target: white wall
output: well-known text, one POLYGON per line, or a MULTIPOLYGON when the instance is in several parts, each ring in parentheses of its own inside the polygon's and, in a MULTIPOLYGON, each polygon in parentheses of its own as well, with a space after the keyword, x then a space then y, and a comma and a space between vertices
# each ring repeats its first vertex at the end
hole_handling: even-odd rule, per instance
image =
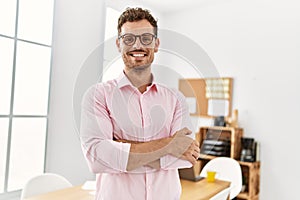
POLYGON ((77 129, 79 116, 79 107, 82 94, 88 86, 96 81, 101 71, 99 45, 101 44, 104 38, 105 7, 103 1, 93 0, 89 1, 73 0, 65 0, 63 1, 56 1, 55 8, 53 47, 53 57, 50 102, 49 124, 47 148, 46 169, 47 172, 54 172, 63 175, 74 184, 80 184, 87 179, 95 177, 89 171, 81 150, 77 129), (75 107, 73 109, 73 102, 75 107))
POLYGON ((201 5, 190 9, 164 15, 164 22, 163 27, 183 34, 189 37, 205 49, 222 76, 230 76, 234 78, 233 107, 239 109, 239 122, 246 136, 255 137, 261 144, 261 188, 260 199, 267 200, 298 199, 298 192, 296 188, 298 184, 296 177, 300 177, 299 168, 298 143, 299 133, 298 128, 300 108, 300 94, 296 88, 300 86, 300 62, 299 58, 300 46, 300 2, 289 0, 227 0, 207 0, 201 5))

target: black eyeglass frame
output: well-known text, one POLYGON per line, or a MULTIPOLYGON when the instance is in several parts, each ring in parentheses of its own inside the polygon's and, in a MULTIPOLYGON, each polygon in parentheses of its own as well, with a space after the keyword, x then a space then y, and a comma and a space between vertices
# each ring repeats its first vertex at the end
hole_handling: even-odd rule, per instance
POLYGON ((136 35, 131 33, 125 33, 125 34, 118 36, 118 40, 119 39, 123 38, 122 39, 126 36, 133 36, 134 38, 134 42, 133 40, 132 44, 128 44, 124 41, 123 41, 127 46, 131 46, 135 44, 137 37, 138 37, 141 43, 142 44, 146 46, 151 44, 154 41, 152 40, 157 38, 157 35, 150 33, 144 33, 140 35, 136 35), (151 42, 150 42, 146 44, 143 42, 141 38, 144 34, 144 36, 147 35, 151 35, 152 37, 151 42))

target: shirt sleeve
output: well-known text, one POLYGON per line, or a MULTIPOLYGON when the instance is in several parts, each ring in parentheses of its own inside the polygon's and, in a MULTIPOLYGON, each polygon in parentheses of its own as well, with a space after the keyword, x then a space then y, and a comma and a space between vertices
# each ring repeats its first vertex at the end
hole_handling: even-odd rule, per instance
MULTIPOLYGON (((194 129, 192 124, 188 107, 185 98, 183 94, 176 90, 176 92, 174 89, 174 94, 176 95, 177 101, 173 118, 171 125, 171 135, 173 135, 179 130, 185 127, 193 131, 194 129)), ((192 164, 188 161, 180 159, 176 157, 170 155, 166 155, 160 159, 161 168, 164 169, 173 169, 188 168, 192 167, 192 164)), ((195 133, 193 132, 192 134, 187 136, 188 137, 192 137, 190 138, 195 139, 195 133)))
POLYGON ((111 120, 109 116, 109 111, 107 110, 105 97, 104 86, 100 84, 91 87, 85 94, 83 98, 82 105, 81 114, 80 137, 82 149, 87 162, 90 169, 93 173, 116 173, 125 172, 126 170, 130 148, 130 144, 126 143, 122 143, 113 141, 113 128, 111 120))

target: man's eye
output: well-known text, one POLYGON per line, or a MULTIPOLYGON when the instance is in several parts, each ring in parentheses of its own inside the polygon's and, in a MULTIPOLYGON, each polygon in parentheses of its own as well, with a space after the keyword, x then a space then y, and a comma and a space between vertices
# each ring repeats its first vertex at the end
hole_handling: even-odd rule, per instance
POLYGON ((143 42, 150 42, 151 41, 151 37, 147 37, 149 36, 145 37, 142 37, 143 42))
POLYGON ((129 43, 134 41, 134 38, 130 36, 126 36, 128 37, 124 37, 124 41, 129 43))

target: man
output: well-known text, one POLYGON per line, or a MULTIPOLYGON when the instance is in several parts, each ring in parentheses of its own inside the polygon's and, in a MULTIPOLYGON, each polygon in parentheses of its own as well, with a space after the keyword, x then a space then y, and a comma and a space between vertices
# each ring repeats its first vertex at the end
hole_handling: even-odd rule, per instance
POLYGON ((158 49, 160 42, 157 36, 157 22, 149 12, 140 8, 129 8, 121 14, 118 23, 118 37, 116 41, 117 48, 122 55, 124 63, 124 71, 117 79, 95 85, 86 92, 82 105, 81 138, 83 150, 89 167, 92 172, 97 174, 97 185, 96 200, 144 200, 148 199, 159 200, 174 200, 180 198, 181 190, 178 168, 190 167, 195 164, 199 156, 199 144, 189 136, 192 128, 187 107, 184 96, 176 90, 168 88, 155 82, 154 78, 151 72, 151 64, 158 49))

